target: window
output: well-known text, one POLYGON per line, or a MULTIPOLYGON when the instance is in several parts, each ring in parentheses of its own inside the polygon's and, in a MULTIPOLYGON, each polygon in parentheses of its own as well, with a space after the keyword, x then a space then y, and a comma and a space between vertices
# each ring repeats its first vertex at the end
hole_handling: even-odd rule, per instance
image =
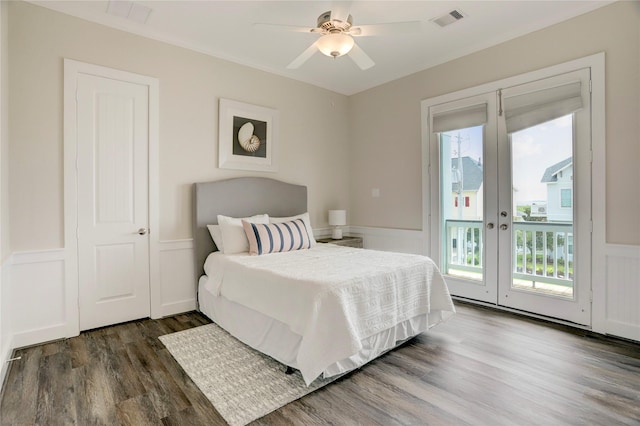
MULTIPOLYGON (((470 198, 469 196, 465 196, 464 199, 464 207, 469 207, 470 205, 470 198)), ((458 207, 458 198, 457 195, 454 199, 454 207, 458 207)))
POLYGON ((561 202, 561 207, 564 208, 571 208, 572 206, 572 190, 568 188, 566 189, 562 189, 560 190, 561 202))

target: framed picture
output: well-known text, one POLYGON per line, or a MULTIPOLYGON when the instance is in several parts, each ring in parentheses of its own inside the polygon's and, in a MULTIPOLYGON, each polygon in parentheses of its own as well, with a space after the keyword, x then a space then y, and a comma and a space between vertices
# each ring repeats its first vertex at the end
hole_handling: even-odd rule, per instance
POLYGON ((270 108, 252 105, 226 99, 220 99, 219 106, 219 168, 229 169, 274 172, 278 171, 277 154, 279 115, 278 111, 270 108))

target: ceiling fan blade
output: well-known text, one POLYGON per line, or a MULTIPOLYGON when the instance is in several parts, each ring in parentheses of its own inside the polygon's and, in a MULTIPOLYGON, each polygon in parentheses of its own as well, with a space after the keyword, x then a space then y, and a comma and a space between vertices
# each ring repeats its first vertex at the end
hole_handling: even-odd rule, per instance
POLYGON ((365 25, 353 27, 349 30, 349 34, 356 36, 374 36, 385 35, 408 34, 417 33, 421 31, 422 27, 422 21, 409 21, 407 22, 400 22, 365 25))
POLYGON ((294 32, 311 33, 318 29, 317 28, 313 28, 298 26, 281 25, 264 23, 254 23, 253 27, 259 30, 279 31, 294 32))
POLYGON ((318 52, 317 41, 316 41, 304 51, 287 66, 288 69, 297 69, 309 59, 317 52, 318 52))
POLYGON ((347 22, 350 13, 351 7, 351 1, 342 1, 334 0, 331 5, 331 20, 338 20, 342 22, 347 22))
POLYGON ((375 64, 371 58, 370 58, 356 43, 348 54, 351 58, 362 70, 366 70, 374 66, 375 64))

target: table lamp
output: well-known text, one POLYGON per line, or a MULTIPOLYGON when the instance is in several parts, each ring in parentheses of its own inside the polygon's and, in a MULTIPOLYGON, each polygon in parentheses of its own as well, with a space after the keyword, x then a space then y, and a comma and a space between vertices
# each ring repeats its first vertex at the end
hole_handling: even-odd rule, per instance
POLYGON ((329 225, 333 226, 332 239, 342 239, 342 229, 339 227, 346 225, 346 210, 329 210, 329 225))

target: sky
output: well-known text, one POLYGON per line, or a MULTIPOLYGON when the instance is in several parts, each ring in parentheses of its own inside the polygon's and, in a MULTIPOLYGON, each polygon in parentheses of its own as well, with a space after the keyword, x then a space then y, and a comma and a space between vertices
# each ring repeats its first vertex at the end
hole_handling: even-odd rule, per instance
MULTIPOLYGON (((546 200, 546 184, 540 182, 546 168, 572 156, 572 114, 512 134, 512 184, 515 189, 514 200, 514 205, 528 205, 533 201, 541 201, 546 200)), ((484 164, 482 145, 482 126, 448 132, 452 136, 451 153, 452 158, 458 157, 457 136, 460 135, 460 150, 462 156, 468 156, 476 160, 481 159, 484 164)))

